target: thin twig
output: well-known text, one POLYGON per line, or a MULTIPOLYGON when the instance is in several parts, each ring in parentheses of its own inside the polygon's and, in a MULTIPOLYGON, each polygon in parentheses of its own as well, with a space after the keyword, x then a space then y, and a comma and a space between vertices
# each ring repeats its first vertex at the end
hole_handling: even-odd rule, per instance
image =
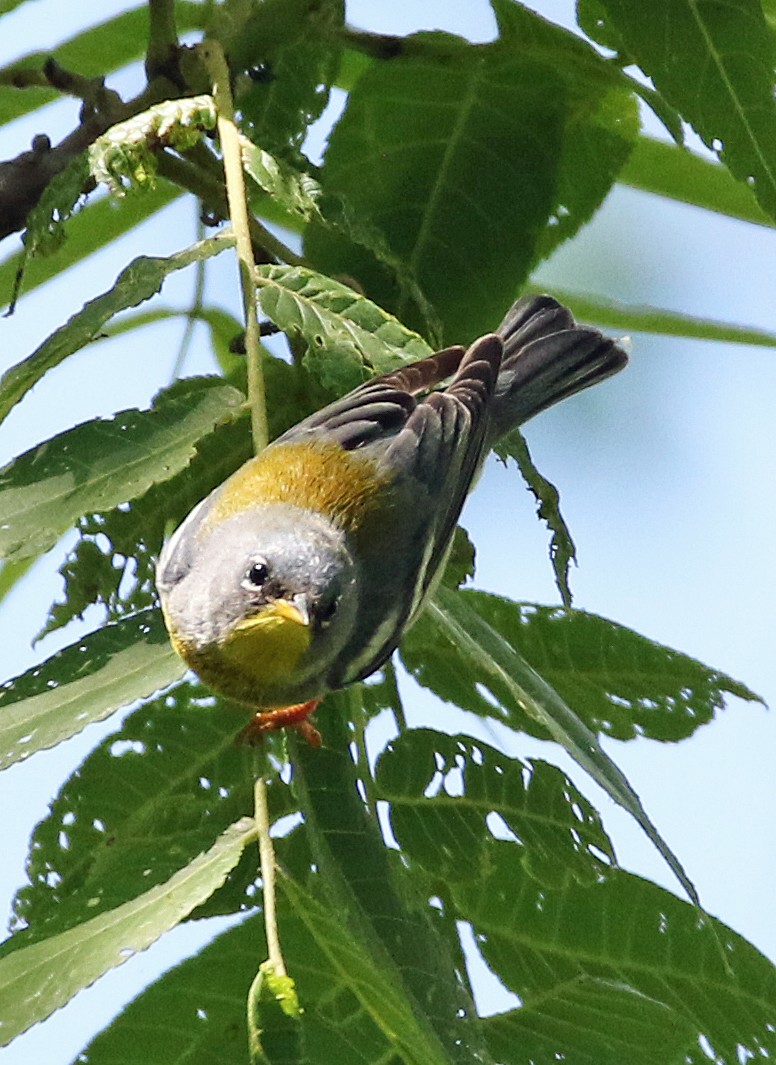
POLYGON ((148 6, 149 14, 149 41, 145 59, 146 74, 149 81, 160 74, 170 75, 170 66, 177 62, 178 39, 174 0, 149 0, 148 6))
MULTIPOLYGON (((255 267, 239 137, 235 125, 228 70, 222 49, 216 41, 206 41, 200 48, 200 53, 211 77, 218 118, 217 128, 223 156, 229 214, 234 232, 239 263, 245 326, 245 339, 248 373, 248 391, 252 422, 254 450, 259 453, 268 443, 266 404, 261 358, 261 348, 254 277, 255 267)), ((254 789, 254 800, 263 891, 264 920, 269 964, 275 975, 286 976, 286 969, 281 950, 276 913, 275 858, 270 829, 267 789, 264 766, 259 767, 257 758, 254 789)))
POLYGON ((257 309, 257 300, 254 280, 255 268, 239 137, 234 121, 234 114, 228 70, 223 52, 218 42, 210 40, 200 46, 200 53, 212 80, 218 118, 217 127, 223 155, 229 213, 235 235, 239 265, 245 324, 248 383, 254 449, 257 453, 265 447, 269 439, 257 309))
POLYGON ((254 786, 254 801, 263 891, 263 908, 268 960, 272 969, 276 975, 283 976, 287 974, 280 943, 276 907, 275 860, 274 849, 270 833, 270 824, 266 778, 260 769, 256 774, 254 786))

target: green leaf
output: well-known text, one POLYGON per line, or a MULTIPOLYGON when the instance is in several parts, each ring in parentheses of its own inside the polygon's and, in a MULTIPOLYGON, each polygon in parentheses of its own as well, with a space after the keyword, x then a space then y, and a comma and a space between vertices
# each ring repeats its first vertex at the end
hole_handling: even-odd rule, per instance
POLYGON ((543 476, 533 462, 527 443, 519 429, 515 429, 496 443, 495 451, 504 462, 510 457, 517 463, 521 475, 537 502, 537 514, 546 524, 551 534, 549 553, 553 568, 557 588, 565 606, 570 607, 572 599, 569 583, 569 568, 571 563, 576 561, 576 549, 569 529, 560 511, 560 498, 557 488, 543 476))
POLYGON ((320 217, 318 202, 321 192, 319 183, 303 171, 296 170, 253 143, 246 137, 240 137, 243 166, 260 190, 302 223, 308 223, 311 219, 320 217))
POLYGON ((178 924, 201 902, 217 889, 238 861, 244 849, 256 837, 253 820, 243 819, 227 829, 211 848, 165 882, 127 903, 53 937, 17 950, 0 959, 0 1045, 7 1045, 18 1035, 65 1004, 80 990, 90 985, 103 974, 149 946, 167 931, 178 924))
MULTIPOLYGON (((234 739, 251 714, 215 699, 202 685, 184 683, 140 707, 126 719, 120 730, 106 737, 63 786, 33 834, 27 868, 29 884, 19 891, 14 902, 14 925, 25 942, 49 937, 126 902, 185 867, 234 821, 253 811, 252 752, 234 739)), ((255 882, 257 854, 251 853, 244 869, 239 866, 226 893, 235 912, 245 905, 247 885, 255 882)), ((293 809, 287 786, 275 777, 270 788, 272 820, 293 809)), ((226 912, 226 898, 221 898, 219 912, 226 912)))
POLYGON ((521 1008, 487 1018, 484 1023, 487 1040, 494 1056, 505 1065, 531 1060, 532 1065, 552 1065, 560 1059, 567 1065, 622 1065, 623 1060, 632 1065, 687 1065, 686 1052, 695 1042, 692 1023, 668 1007, 615 981, 580 976, 566 982, 534 1001, 529 998, 521 1008))
POLYGON ((445 883, 479 876, 487 864, 490 841, 504 831, 517 840, 526 872, 549 887, 561 887, 576 879, 589 884, 601 876, 603 859, 614 862, 612 846, 593 808, 559 769, 541 761, 512 759, 486 744, 461 735, 449 736, 428 729, 407 731, 387 746, 376 765, 376 785, 380 797, 388 802, 392 831, 403 852, 421 864, 434 881, 438 878, 445 883))
MULTIPOLYGON (((405 40, 397 58, 370 66, 353 86, 345 112, 331 135, 321 179, 326 194, 344 198, 352 211, 381 230, 392 253, 402 261, 444 323, 446 337, 463 341, 484 331, 501 315, 537 259, 586 220, 601 201, 628 152, 636 130, 634 105, 605 61, 586 45, 585 64, 578 62, 579 40, 554 29, 526 10, 524 32, 509 34, 494 44, 476 46, 442 34, 425 34, 405 40)), ((370 296, 412 324, 423 317, 390 275, 360 249, 312 225, 305 237, 306 254, 323 271, 355 277, 370 296)))
POLYGON ((169 684, 181 676, 185 668, 170 646, 167 634, 158 611, 148 611, 88 635, 17 678, 5 682, 0 689, 0 770, 38 751, 53 746, 79 732, 92 722, 103 720, 116 710, 169 684))
POLYGON ((407 1065, 449 1065, 451 1059, 408 1001, 402 981, 392 979, 391 969, 379 955, 375 956, 360 939, 352 935, 343 935, 341 916, 324 907, 316 896, 293 881, 284 878, 279 883, 280 890, 296 916, 304 925, 309 936, 333 973, 335 986, 343 985, 356 997, 362 1009, 373 1018, 386 1038, 394 1055, 407 1065))
POLYGON ((193 456, 196 442, 220 423, 236 416, 244 400, 242 394, 218 378, 194 378, 185 380, 160 393, 149 411, 127 410, 110 419, 97 419, 68 430, 28 451, 0 471, 0 556, 16 559, 38 554, 52 546, 63 532, 78 516, 111 508, 142 495, 153 484, 167 480, 184 468, 193 456))
MULTIPOLYGON (((199 954, 169 971, 132 1003, 85 1051, 84 1062, 90 1065, 147 1065, 151 1062, 180 1065, 248 1065, 248 1044, 245 1027, 246 994, 265 950, 262 917, 258 914, 218 937, 199 954)), ((404 1021, 395 988, 390 986, 384 1009, 379 995, 384 985, 379 969, 373 973, 357 944, 340 935, 340 945, 359 965, 341 964, 341 952, 330 961, 325 948, 338 914, 325 906, 327 896, 319 877, 312 877, 308 890, 315 906, 325 908, 326 926, 312 934, 303 915, 287 904, 283 890, 278 897, 280 934, 287 966, 297 986, 302 1007, 301 1025, 310 1065, 327 1062, 348 1065, 400 1065, 417 1060, 424 1047, 419 1041, 415 1056, 400 1056, 403 1027, 394 1032, 389 1022, 404 1021)), ((282 856, 286 840, 279 842, 282 856)))
POLYGON ((536 670, 593 730, 623 741, 642 735, 655 740, 676 742, 691 735, 724 708, 728 696, 762 703, 762 699, 740 682, 684 654, 646 638, 619 624, 582 611, 515 603, 500 597, 474 591, 465 593, 469 604, 536 670))
POLYGON ((23 238, 27 257, 51 254, 61 246, 65 238, 65 224, 69 221, 80 198, 89 176, 87 156, 83 152, 76 157, 48 183, 34 207, 28 213, 26 223, 27 227, 23 238))
POLYGON ((450 1060, 463 1064, 484 1049, 479 1031, 465 1021, 474 1015, 474 1007, 462 976, 455 926, 445 924, 429 906, 426 886, 413 883, 400 865, 392 862, 379 833, 377 819, 360 798, 361 788, 371 788, 363 755, 357 771, 350 754, 352 739, 345 722, 358 716, 358 688, 328 698, 318 717, 325 741, 321 750, 292 749, 297 793, 305 816, 305 833, 312 860, 325 878, 331 903, 340 917, 318 942, 336 969, 349 966, 344 955, 327 942, 336 923, 338 941, 355 945, 358 966, 374 966, 394 989, 395 1009, 411 1009, 413 1021, 398 1030, 392 1017, 386 1031, 400 1031, 419 1043, 407 1060, 414 1062, 426 1052, 429 1061, 450 1060))
MULTIPOLYGON (((231 1065, 249 1065, 247 1034, 245 1028, 245 1006, 248 989, 261 959, 266 955, 263 921, 261 915, 252 917, 217 937, 195 956, 174 967, 147 988, 116 1017, 110 1025, 91 1042, 79 1058, 86 1065, 149 1065, 153 1061, 170 1065, 214 1065, 225 1062, 231 1065)), ((284 949, 288 955, 288 926, 283 924, 284 949)))
POLYGON ((510 1038, 522 1050, 519 1058, 513 1052, 498 1060, 524 1062, 534 1049, 541 1065, 561 1059, 572 1065, 632 1062, 661 1065, 667 1061, 700 1064, 711 1060, 731 1063, 771 1055, 776 1049, 776 968, 757 950, 725 926, 707 916, 700 920, 697 910, 665 890, 626 872, 611 870, 594 886, 569 885, 553 892, 532 881, 523 869, 512 843, 493 842, 489 864, 478 879, 455 882, 451 888, 458 920, 470 920, 485 962, 509 990, 521 997, 522 1006, 488 1022, 492 1052, 497 1056, 510 1038), (707 1040, 712 1054, 705 1053, 698 1039, 707 1040), (725 957, 716 947, 721 939, 725 957), (651 1023, 662 1027, 649 1032, 651 1023))
POLYGON ((44 374, 58 365, 66 358, 95 339, 106 322, 117 313, 145 301, 159 291, 168 274, 219 253, 233 244, 233 238, 221 235, 198 242, 189 248, 165 258, 144 256, 136 258, 121 273, 110 290, 90 301, 65 324, 43 342, 33 354, 6 372, 0 380, 0 420, 4 419, 10 410, 44 374))
POLYGON ((709 340, 725 343, 735 343, 772 348, 776 346, 776 333, 750 327, 733 325, 711 319, 703 319, 667 310, 640 305, 629 305, 565 290, 554 289, 555 296, 568 305, 579 320, 595 322, 605 328, 709 340))
POLYGON ((341 393, 363 382, 371 372, 384 372, 401 363, 427 356, 432 351, 421 337, 405 327, 395 318, 347 286, 305 268, 267 265, 256 268, 262 309, 277 326, 289 335, 303 338, 310 350, 305 363, 321 380, 326 389, 341 393))
POLYGON ((773 226, 775 222, 759 206, 749 186, 734 179, 727 168, 694 154, 686 149, 641 135, 637 141, 633 152, 621 171, 618 180, 623 184, 729 216, 760 225, 773 226))
POLYGON ((402 643, 402 660, 420 683, 432 683, 434 690, 444 698, 467 701, 472 699, 471 690, 475 689, 476 699, 511 727, 524 729, 531 718, 553 739, 621 806, 637 821, 662 856, 693 902, 700 905, 696 891, 680 863, 650 820, 639 798, 624 775, 602 748, 596 736, 548 683, 537 673, 478 609, 479 601, 466 592, 456 592, 441 586, 419 620, 402 643), (435 681, 441 676, 444 688, 435 681), (489 699, 480 694, 483 690, 489 693, 489 699), (424 648, 429 654, 423 659, 424 648))
POLYGON ((716 150, 733 175, 750 186, 764 210, 776 218, 776 102, 773 95, 774 49, 759 0, 730 0, 722 5, 711 0, 655 0, 646 7, 640 0, 601 0, 600 6, 628 52, 664 96, 694 128, 708 147, 716 150))
MULTIPOLYGON (((91 200, 69 220, 66 232, 67 239, 54 255, 28 260, 24 266, 23 292, 27 294, 101 248, 110 244, 169 204, 181 194, 177 187, 160 182, 156 188, 141 196, 126 197, 117 202, 106 197, 91 200)), ((9 304, 25 253, 21 252, 10 256, 0 263, 0 307, 9 304)))
POLYGON ((253 141, 282 156, 295 159, 301 158, 301 147, 309 125, 320 116, 329 99, 329 89, 338 69, 340 48, 338 32, 344 24, 344 3, 340 0, 266 0, 262 4, 246 7, 247 17, 236 25, 229 25, 224 17, 225 44, 233 70, 249 70, 252 76, 240 81, 237 100, 244 127, 253 141))
POLYGON ((528 53, 547 70, 562 69, 564 76, 565 125, 557 167, 557 182, 553 212, 540 238, 534 261, 548 257, 557 246, 575 234, 600 206, 629 156, 639 131, 638 111, 632 88, 613 65, 602 63, 600 55, 580 38, 513 0, 491 0, 502 41, 519 54, 528 53))
POLYGON ((445 567, 441 578, 448 587, 456 588, 461 586, 474 577, 475 571, 476 549, 465 529, 459 525, 455 530, 449 554, 445 563, 445 567))

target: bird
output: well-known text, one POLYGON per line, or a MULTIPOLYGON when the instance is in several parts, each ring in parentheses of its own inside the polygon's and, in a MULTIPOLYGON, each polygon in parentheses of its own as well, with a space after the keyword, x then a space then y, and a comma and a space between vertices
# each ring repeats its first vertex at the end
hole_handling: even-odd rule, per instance
POLYGON ((321 736, 308 720, 325 695, 365 679, 384 664, 428 601, 444 568, 462 507, 490 447, 508 432, 550 406, 620 371, 628 360, 623 344, 575 321, 569 309, 548 295, 518 298, 497 329, 467 347, 456 345, 371 379, 286 431, 197 504, 162 548, 157 567, 157 587, 163 615, 174 649, 207 686, 254 711, 244 736, 253 742, 267 732, 294 725, 316 746, 321 736))

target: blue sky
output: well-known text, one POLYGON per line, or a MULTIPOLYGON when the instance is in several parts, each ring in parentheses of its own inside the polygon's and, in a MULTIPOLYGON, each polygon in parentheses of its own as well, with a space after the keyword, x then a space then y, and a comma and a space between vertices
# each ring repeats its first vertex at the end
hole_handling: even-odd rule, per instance
MULTIPOLYGON (((538 466, 559 488, 579 552, 579 568, 571 575, 576 605, 623 623, 656 640, 691 654, 747 683, 772 706, 776 701, 776 577, 769 540, 775 517, 773 464, 776 455, 776 359, 773 350, 633 335, 629 370, 602 387, 578 397, 533 422, 526 433, 538 466)), ((772 886, 774 881, 775 719, 759 706, 736 702, 689 741, 670 746, 647 741, 607 745, 656 823, 683 862, 707 908, 776 960, 772 886)), ((776 233, 617 187, 600 213, 573 243, 560 249, 536 278, 551 291, 554 285, 775 331, 776 233)), ((0 429, 0 463, 71 422, 146 402, 155 389, 168 379, 182 326, 166 325, 139 349, 136 339, 120 339, 88 349, 40 384, 0 429)), ((557 602, 547 557, 545 532, 536 521, 532 500, 514 473, 491 461, 469 504, 463 522, 478 545, 477 585, 530 602, 557 602)), ((174 208, 131 243, 120 243, 102 254, 98 270, 72 271, 66 280, 48 285, 46 299, 23 300, 13 319, 0 320, 0 363, 3 369, 27 354, 74 310, 73 292, 79 300, 101 292, 137 250, 166 255, 194 238, 191 209, 174 208)), ((106 978, 45 1024, 0 1052, 0 1065, 43 1060, 65 1065, 120 1004, 184 950, 192 950, 191 932, 178 932, 106 978)), ((0 907, 6 913, 14 888, 22 882, 26 843, 53 790, 114 721, 90 728, 85 734, 0 776, 0 804, 12 817, 5 817, 0 907)), ((51 600, 52 576, 61 560, 61 551, 45 559, 0 610, 0 679, 19 672, 37 659, 29 646, 51 600)), ((503 736, 513 753, 549 758, 564 766, 602 812, 622 864, 675 890, 671 876, 642 833, 552 746, 503 736)), ((387 32, 407 32, 410 18, 426 15, 425 25, 488 38, 493 27, 484 1, 349 4, 350 19, 387 32)), ((69 32, 52 0, 22 6, 17 16, 31 48, 49 31, 52 43, 69 32), (25 6, 35 8, 33 22, 22 23, 25 6)), ((20 124, 3 134, 0 158, 14 155, 44 123, 20 124)), ((69 128, 76 112, 72 101, 48 110, 52 135, 69 128)), ((439 720, 440 708, 413 694, 410 720, 439 720)), ((234 306, 232 266, 217 265, 217 282, 224 300, 234 306)), ((205 335, 197 335, 190 372, 211 368, 205 335)), ((79 4, 73 26, 107 13, 109 4, 79 4)), ((570 21, 572 4, 534 5, 549 18, 570 21)), ((170 300, 190 292, 191 278, 178 277, 164 291, 170 300)), ((450 709, 441 711, 449 728, 459 727, 450 709)))

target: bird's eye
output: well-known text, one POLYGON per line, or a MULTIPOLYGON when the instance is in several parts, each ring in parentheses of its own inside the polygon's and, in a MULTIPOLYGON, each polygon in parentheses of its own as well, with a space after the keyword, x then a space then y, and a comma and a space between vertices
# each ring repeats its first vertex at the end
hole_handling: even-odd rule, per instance
POLYGON ((261 588, 269 577, 269 570, 267 564, 261 560, 257 560, 252 563, 247 572, 245 578, 245 583, 254 588, 261 588))

